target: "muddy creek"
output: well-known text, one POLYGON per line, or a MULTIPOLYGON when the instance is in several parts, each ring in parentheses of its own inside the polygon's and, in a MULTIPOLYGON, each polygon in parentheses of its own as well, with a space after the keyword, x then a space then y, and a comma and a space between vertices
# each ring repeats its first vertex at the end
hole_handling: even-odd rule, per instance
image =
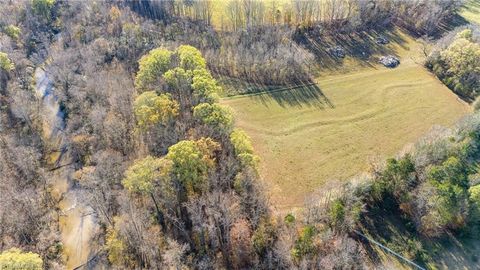
POLYGON ((65 122, 65 117, 62 111, 59 103, 53 92, 53 86, 47 72, 42 68, 38 67, 35 71, 35 87, 36 95, 40 102, 43 127, 43 134, 44 140, 49 149, 57 149, 49 157, 49 162, 54 169, 49 177, 52 188, 52 195, 60 200, 59 206, 60 212, 59 224, 63 246, 63 255, 66 269, 86 269, 84 266, 90 259, 93 254, 90 243, 93 235, 98 228, 95 219, 93 211, 85 202, 82 195, 82 189, 75 185, 72 176, 74 172, 73 161, 67 139, 64 134, 65 122))

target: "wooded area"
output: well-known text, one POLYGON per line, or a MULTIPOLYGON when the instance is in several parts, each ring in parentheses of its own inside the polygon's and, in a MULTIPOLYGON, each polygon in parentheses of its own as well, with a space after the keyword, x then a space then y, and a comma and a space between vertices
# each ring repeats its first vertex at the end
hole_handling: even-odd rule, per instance
MULTIPOLYGON (((461 5, 460 1, 326 0, 317 1, 231 0, 225 2, 206 0, 126 1, 0 0, 0 269, 58 269, 101 266, 119 269, 370 269, 377 263, 367 245, 360 240, 355 232, 362 229, 371 209, 383 207, 399 212, 412 222, 415 231, 426 237, 439 238, 446 234, 459 232, 478 236, 480 192, 476 179, 480 136, 480 120, 475 113, 453 129, 442 132, 419 144, 409 153, 387 161, 371 172, 372 177, 355 186, 346 185, 339 196, 328 201, 323 197, 305 205, 304 216, 292 214, 279 216, 274 212, 261 183, 258 168, 259 159, 246 132, 236 127, 232 108, 218 102, 221 95, 249 92, 245 89, 225 90, 223 80, 229 80, 263 86, 284 86, 313 84, 319 72, 318 58, 332 48, 311 46, 333 37, 349 38, 358 33, 398 27, 416 36, 441 37, 461 5), (93 220, 88 249, 70 247, 65 235, 73 209, 81 206, 84 211, 77 216, 82 222, 87 215, 93 220), (66 208, 67 194, 74 194, 74 203, 66 208), (88 259, 78 266, 75 257, 88 259)), ((462 96, 473 100, 480 92, 478 27, 461 31, 425 63, 444 83, 462 96)), ((420 249, 412 251, 412 259, 419 259, 420 249)))

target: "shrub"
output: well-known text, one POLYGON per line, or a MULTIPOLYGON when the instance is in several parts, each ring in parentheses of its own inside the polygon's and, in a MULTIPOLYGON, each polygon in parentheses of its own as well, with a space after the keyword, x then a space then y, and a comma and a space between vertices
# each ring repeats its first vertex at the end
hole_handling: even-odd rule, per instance
POLYGON ((331 223, 331 225, 335 227, 340 224, 343 223, 345 216, 345 208, 343 202, 339 199, 335 199, 329 209, 329 216, 331 223))
POLYGON ((230 140, 234 148, 235 153, 237 156, 242 166, 256 168, 259 161, 259 157, 253 154, 253 147, 249 136, 242 130, 237 128, 233 130, 233 131, 230 135, 230 140))
POLYGON ((252 238, 252 244, 255 251, 258 255, 263 256, 269 248, 272 248, 276 239, 276 230, 273 224, 269 220, 264 219, 260 223, 258 227, 254 232, 252 238))
POLYGON ((122 221, 121 217, 117 216, 113 218, 114 224, 107 227, 106 231, 105 240, 105 248, 108 254, 108 260, 112 265, 120 267, 125 266, 128 268, 134 268, 135 263, 133 256, 129 252, 128 248, 127 243, 120 233, 120 229, 122 221))
POLYGON ((309 225, 309 226, 304 227, 301 232, 298 239, 297 239, 293 248, 291 252, 293 258, 298 261, 306 255, 313 253, 315 251, 315 247, 313 241, 314 236, 317 234, 317 229, 313 226, 309 225))
POLYGON ((469 188, 470 198, 470 199, 475 206, 480 209, 480 185, 476 185, 469 188))
POLYGON ((290 225, 294 223, 295 221, 295 216, 292 214, 291 213, 287 214, 284 218, 284 222, 288 225, 290 225))
POLYGON ((127 254, 126 246, 123 240, 119 238, 118 232, 115 228, 109 227, 107 229, 105 246, 108 253, 108 259, 111 264, 120 266, 124 265, 124 259, 127 254))
POLYGON ((0 52, 0 68, 6 71, 10 71, 14 69, 15 67, 13 62, 9 59, 7 54, 2 52, 0 52))
POLYGON ((4 26, 4 31, 6 35, 15 40, 19 40, 18 39, 20 36, 21 32, 20 28, 13 25, 9 25, 5 27, 4 26))
POLYGON ((426 201, 423 212, 425 214, 420 218, 422 230, 425 234, 432 236, 438 236, 444 233, 445 229, 457 229, 463 227, 467 219, 469 206, 467 190, 468 188, 468 171, 464 162, 460 162, 456 157, 451 157, 439 165, 431 166, 427 173, 428 182, 424 184, 424 190, 431 190, 422 195, 418 196, 418 201, 426 201))
POLYGON ((475 185, 477 186, 470 187, 469 190, 469 198, 471 205, 471 215, 472 215, 471 219, 474 221, 480 221, 480 185, 475 185))
POLYGON ((252 154, 253 152, 253 148, 250 137, 241 129, 236 128, 238 129, 234 129, 230 136, 230 139, 234 148, 236 154, 238 155, 243 153, 247 153, 252 154))
POLYGON ((5 270, 18 270, 22 269, 29 270, 41 270, 42 268, 43 262, 39 255, 35 253, 29 252, 23 252, 19 249, 15 248, 11 248, 11 249, 4 251, 0 254, 0 269, 5 270))
POLYGON ((387 186, 387 192, 392 194, 400 201, 402 201, 405 194, 413 183, 412 183, 415 179, 413 175, 412 175, 415 171, 415 167, 409 155, 408 155, 398 160, 392 159, 387 160, 387 165, 382 175, 383 180, 387 186))
POLYGON ((32 0, 32 9, 35 14, 42 17, 43 18, 49 23, 52 19, 52 8, 54 7, 56 0, 32 0))
POLYGON ((384 199, 395 199, 400 202, 407 200, 406 196, 408 191, 414 184, 416 180, 414 173, 415 171, 415 167, 409 155, 407 155, 397 160, 393 158, 387 160, 386 165, 383 171, 381 171, 379 176, 372 184, 370 192, 371 197, 375 201, 384 203, 388 201, 384 199))
POLYGON ((461 38, 466 39, 470 41, 472 41, 473 34, 471 29, 464 29, 464 30, 458 33, 457 33, 456 37, 457 39, 461 38))

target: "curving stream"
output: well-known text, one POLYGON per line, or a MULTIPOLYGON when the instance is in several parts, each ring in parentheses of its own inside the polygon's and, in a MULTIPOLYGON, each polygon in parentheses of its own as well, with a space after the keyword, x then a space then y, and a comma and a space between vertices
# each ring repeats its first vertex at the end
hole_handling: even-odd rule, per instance
POLYGON ((93 235, 98 228, 95 219, 93 210, 84 202, 82 194, 82 189, 77 187, 72 179, 74 171, 73 162, 70 152, 68 141, 64 135, 65 121, 65 116, 61 109, 57 98, 53 92, 53 85, 46 72, 43 68, 39 67, 35 71, 35 93, 40 102, 43 127, 43 135, 45 143, 52 149, 58 149, 58 151, 50 156, 50 161, 54 168, 51 173, 52 193, 56 198, 60 199, 59 207, 60 211, 59 223, 63 248, 63 255, 66 269, 84 269, 88 268, 87 264, 93 255, 90 244, 93 235))

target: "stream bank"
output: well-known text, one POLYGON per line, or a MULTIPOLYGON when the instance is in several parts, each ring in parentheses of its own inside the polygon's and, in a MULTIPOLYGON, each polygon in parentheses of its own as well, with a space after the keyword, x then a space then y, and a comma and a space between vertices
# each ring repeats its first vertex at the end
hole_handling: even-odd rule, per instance
POLYGON ((60 211, 59 220, 59 227, 61 234, 61 240, 63 244, 63 257, 66 269, 87 269, 90 267, 84 267, 95 253, 91 243, 92 237, 98 229, 93 209, 85 202, 82 189, 76 186, 72 176, 75 171, 74 164, 74 160, 71 155, 68 140, 64 134, 65 124, 65 115, 62 111, 57 97, 55 97, 53 90, 53 84, 44 68, 38 67, 35 71, 35 93, 40 103, 40 107, 43 129, 43 139, 48 149, 53 149, 54 153, 50 155, 48 159, 52 169, 49 175, 52 195, 59 201, 58 207, 60 211))

